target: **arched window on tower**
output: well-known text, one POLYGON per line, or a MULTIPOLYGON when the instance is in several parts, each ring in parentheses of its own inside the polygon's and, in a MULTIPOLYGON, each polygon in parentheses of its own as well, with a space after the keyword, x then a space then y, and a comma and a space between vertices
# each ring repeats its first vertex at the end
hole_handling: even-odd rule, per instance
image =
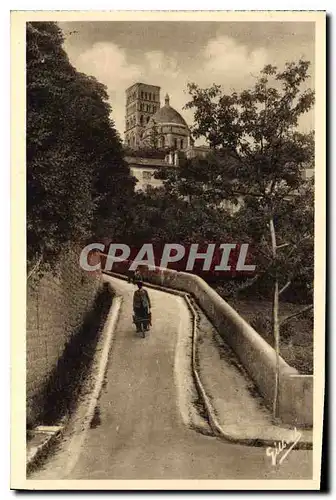
POLYGON ((183 149, 184 145, 183 139, 181 139, 180 144, 180 149, 183 149))
POLYGON ((177 149, 177 140, 175 137, 174 142, 174 148, 177 149))
POLYGON ((149 97, 148 97, 150 101, 151 99, 151 93, 149 93, 149 97))
POLYGON ((140 118, 140 125, 143 126, 143 115, 141 115, 140 118))
POLYGON ((150 116, 147 116, 146 121, 147 119, 147 124, 149 122, 150 118, 150 116))
POLYGON ((161 149, 162 148, 166 147, 165 146, 165 138, 166 137, 162 136, 160 142, 161 149))

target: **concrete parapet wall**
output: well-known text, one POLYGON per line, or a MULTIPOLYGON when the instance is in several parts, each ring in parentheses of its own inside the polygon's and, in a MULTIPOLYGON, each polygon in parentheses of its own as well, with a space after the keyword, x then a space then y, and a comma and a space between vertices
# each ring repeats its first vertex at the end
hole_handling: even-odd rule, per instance
POLYGON ((313 408, 314 376, 312 375, 288 374, 290 375, 280 378, 279 405, 283 422, 294 425, 305 427, 312 427, 313 423, 313 408))
MULTIPOLYGON (((233 350, 255 383, 267 406, 271 409, 273 404, 276 358, 275 351, 238 313, 201 278, 192 274, 159 268, 152 270, 139 266, 139 270, 145 281, 166 287, 181 290, 193 295, 218 331, 223 338, 233 350)), ((300 375, 295 368, 289 365, 280 357, 279 409, 279 415, 283 422, 295 426, 313 426, 313 376, 300 375)), ((129 265, 126 261, 113 264, 113 271, 125 274, 129 265)), ((106 265, 103 256, 102 266, 106 265)))

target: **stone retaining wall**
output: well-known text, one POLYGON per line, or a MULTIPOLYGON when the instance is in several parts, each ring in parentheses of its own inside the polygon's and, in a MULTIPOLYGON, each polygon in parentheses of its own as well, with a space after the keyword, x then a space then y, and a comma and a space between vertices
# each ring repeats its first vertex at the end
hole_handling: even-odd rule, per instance
POLYGON ((101 273, 86 273, 79 267, 79 250, 74 248, 64 250, 57 275, 50 272, 46 273, 39 280, 34 275, 27 281, 26 335, 26 383, 27 425, 30 427, 38 423, 39 413, 41 405, 41 395, 45 386, 64 350, 65 346, 76 332, 80 329, 85 315, 91 308, 101 282, 101 273))

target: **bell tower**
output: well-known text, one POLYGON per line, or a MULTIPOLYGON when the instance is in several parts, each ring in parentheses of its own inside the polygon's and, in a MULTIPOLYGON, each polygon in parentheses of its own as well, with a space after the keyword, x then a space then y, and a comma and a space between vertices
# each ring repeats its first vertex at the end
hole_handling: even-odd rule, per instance
POLYGON ((143 132, 151 116, 155 114, 160 107, 160 87, 138 82, 126 89, 126 102, 125 125, 125 131, 124 135, 125 139, 125 145, 135 149, 140 148, 143 132))

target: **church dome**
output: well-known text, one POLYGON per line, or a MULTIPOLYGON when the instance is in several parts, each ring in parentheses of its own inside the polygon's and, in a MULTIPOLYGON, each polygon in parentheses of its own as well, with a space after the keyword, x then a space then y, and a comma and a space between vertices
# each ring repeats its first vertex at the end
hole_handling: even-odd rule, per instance
POLYGON ((182 116, 174 108, 170 106, 169 97, 167 94, 165 100, 165 105, 152 115, 145 128, 142 137, 142 145, 163 149, 180 150, 186 150, 190 144, 190 131, 186 122, 182 116))
POLYGON ((174 108, 170 106, 169 100, 169 96, 167 94, 165 100, 165 105, 158 110, 151 118, 148 123, 146 128, 151 128, 154 123, 158 125, 165 124, 172 124, 181 125, 188 128, 187 124, 181 114, 177 112, 174 108))

